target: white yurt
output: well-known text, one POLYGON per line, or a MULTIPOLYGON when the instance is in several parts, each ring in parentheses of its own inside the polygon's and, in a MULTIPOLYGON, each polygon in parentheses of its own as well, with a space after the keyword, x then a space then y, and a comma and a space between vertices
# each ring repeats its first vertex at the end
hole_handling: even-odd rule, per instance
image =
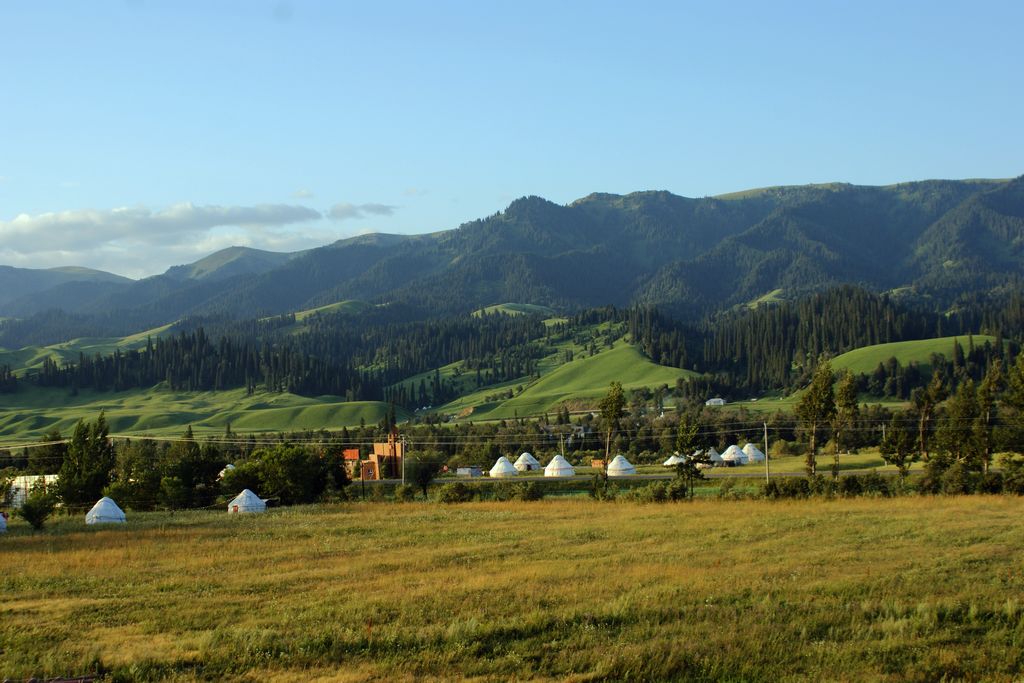
POLYGON ((726 449, 721 456, 722 460, 728 463, 732 463, 736 465, 742 465, 747 463, 747 456, 737 445, 733 444, 726 449))
POLYGON ((229 463, 220 471, 217 478, 220 480, 230 471, 235 469, 235 465, 229 463))
POLYGON ((266 503, 249 489, 245 489, 229 503, 227 509, 229 513, 260 513, 266 511, 266 503))
POLYGON ((528 452, 524 452, 519 457, 514 464, 515 469, 520 472, 531 471, 538 471, 541 467, 539 461, 528 452))
POLYGON ((489 477, 513 477, 517 475, 518 471, 514 465, 504 456, 500 456, 489 471, 489 477))
POLYGON ((748 463, 757 463, 765 461, 765 454, 757 448, 759 447, 752 443, 746 443, 742 450, 747 456, 748 463))
POLYGON ((125 523, 126 519, 125 513, 121 509, 113 500, 108 497, 103 497, 92 507, 86 515, 86 524, 125 523))
POLYGON ((680 464, 685 463, 686 459, 676 454, 674 454, 663 462, 663 465, 667 467, 674 467, 680 464))
POLYGON ((717 452, 715 448, 712 447, 703 452, 699 449, 692 454, 697 457, 702 455, 706 457, 707 461, 712 464, 720 464, 724 462, 722 456, 717 452))
POLYGON ((544 469, 544 477, 567 477, 575 475, 575 469, 560 453, 553 458, 544 469))
POLYGON ((622 455, 620 454, 615 456, 608 466, 607 473, 610 477, 628 476, 636 474, 636 468, 622 455))

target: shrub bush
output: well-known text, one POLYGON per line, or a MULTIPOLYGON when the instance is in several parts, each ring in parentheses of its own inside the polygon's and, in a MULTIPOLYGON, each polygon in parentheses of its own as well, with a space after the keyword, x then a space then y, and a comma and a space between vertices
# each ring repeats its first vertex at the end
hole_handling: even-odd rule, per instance
POLYGON ((461 503, 468 502, 474 499, 474 492, 470 487, 461 482, 453 482, 441 486, 438 492, 438 501, 442 503, 461 503))
POLYGON ((403 485, 398 485, 394 491, 394 497, 396 501, 403 502, 411 502, 415 500, 416 494, 416 488, 411 485, 405 484, 403 485))
POLYGON ((20 516, 35 530, 40 530, 45 526, 45 522, 53 512, 56 506, 56 501, 53 495, 37 489, 32 491, 26 499, 19 511, 20 516))

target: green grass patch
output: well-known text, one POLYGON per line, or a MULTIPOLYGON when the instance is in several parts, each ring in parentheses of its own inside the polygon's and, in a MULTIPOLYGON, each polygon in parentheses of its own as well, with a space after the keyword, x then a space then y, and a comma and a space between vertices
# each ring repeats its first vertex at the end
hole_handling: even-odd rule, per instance
POLYGON ((533 314, 538 315, 551 316, 555 316, 555 311, 548 307, 534 304, 512 303, 505 303, 488 306, 473 312, 473 317, 480 317, 484 314, 488 314, 501 313, 512 316, 533 314))
MULTIPOLYGON (((856 374, 869 374, 875 370, 880 362, 884 364, 888 359, 895 357, 904 367, 912 362, 918 363, 923 371, 930 373, 930 358, 933 353, 943 354, 948 359, 952 358, 955 339, 959 342, 966 353, 968 349, 968 336, 960 336, 889 343, 869 346, 856 349, 843 354, 832 360, 832 367, 836 370, 849 369, 856 374)), ((995 343, 996 337, 985 335, 975 335, 973 339, 975 346, 981 346, 986 342, 995 343)))
MULTIPOLYGON (((315 429, 334 429, 366 423, 375 424, 385 417, 388 407, 386 403, 373 401, 347 402, 336 396, 306 397, 292 394, 259 392, 249 397, 243 389, 214 392, 177 392, 159 388, 118 392, 83 391, 73 397, 67 390, 31 388, 7 395, 0 395, 0 443, 19 443, 39 437, 53 426, 68 435, 80 418, 93 419, 104 410, 113 433, 127 434, 178 435, 190 424, 196 433, 222 433, 229 423, 240 431, 270 432, 315 429)), ((403 410, 397 408, 397 417, 402 421, 410 416, 403 410)))

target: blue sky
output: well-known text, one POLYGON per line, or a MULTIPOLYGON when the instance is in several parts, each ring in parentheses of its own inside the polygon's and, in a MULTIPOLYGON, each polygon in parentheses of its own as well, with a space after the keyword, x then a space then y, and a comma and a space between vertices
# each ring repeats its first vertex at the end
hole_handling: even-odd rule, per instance
POLYGON ((710 195, 765 185, 837 181, 878 184, 926 178, 1007 177, 1024 174, 1023 2, 774 2, 770 3, 602 2, 247 2, 3 2, 0 15, 0 263, 25 267, 85 265, 133 276, 150 275, 234 243, 278 250, 306 248, 367 231, 412 233, 447 229, 502 209, 515 197, 535 193, 562 204, 595 191, 663 189, 687 196, 710 195))

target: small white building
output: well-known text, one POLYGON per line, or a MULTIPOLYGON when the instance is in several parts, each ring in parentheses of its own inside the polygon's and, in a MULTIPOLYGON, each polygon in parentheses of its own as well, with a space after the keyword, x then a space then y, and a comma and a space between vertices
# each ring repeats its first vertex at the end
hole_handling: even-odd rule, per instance
POLYGON ((538 460, 533 455, 528 452, 524 452, 519 457, 514 464, 515 469, 520 472, 532 471, 536 471, 540 470, 541 466, 538 460))
POLYGON ((757 463, 764 462, 766 456, 763 452, 759 450, 757 446, 753 443, 748 442, 742 449, 746 455, 749 463, 757 463))
POLYGON ((705 406, 724 406, 726 403, 726 401, 720 397, 711 398, 705 401, 705 406))
POLYGON ((266 503, 249 489, 245 489, 229 503, 227 509, 229 514, 258 513, 266 512, 266 503))
POLYGON ((38 487, 45 491, 48 490, 55 485, 59 478, 58 474, 50 474, 46 475, 23 475, 14 478, 11 484, 10 493, 10 507, 17 509, 23 505, 28 496, 34 488, 38 487))
POLYGON ((636 474, 635 466, 628 461, 623 455, 620 454, 615 456, 607 468, 607 473, 609 477, 631 476, 636 474))
POLYGON ((489 471, 489 476, 493 478, 513 477, 517 475, 518 471, 514 465, 504 456, 500 456, 489 471))
POLYGON ((721 455, 722 460, 727 463, 731 463, 735 465, 742 465, 747 463, 747 456, 737 445, 733 444, 728 447, 721 455))
POLYGON ((575 475, 574 467, 559 453, 552 459, 544 469, 544 477, 570 477, 575 475))
POLYGON ((124 512, 113 500, 108 497, 103 497, 92 507, 86 515, 85 521, 87 525, 114 523, 119 524, 126 523, 126 517, 124 512))

